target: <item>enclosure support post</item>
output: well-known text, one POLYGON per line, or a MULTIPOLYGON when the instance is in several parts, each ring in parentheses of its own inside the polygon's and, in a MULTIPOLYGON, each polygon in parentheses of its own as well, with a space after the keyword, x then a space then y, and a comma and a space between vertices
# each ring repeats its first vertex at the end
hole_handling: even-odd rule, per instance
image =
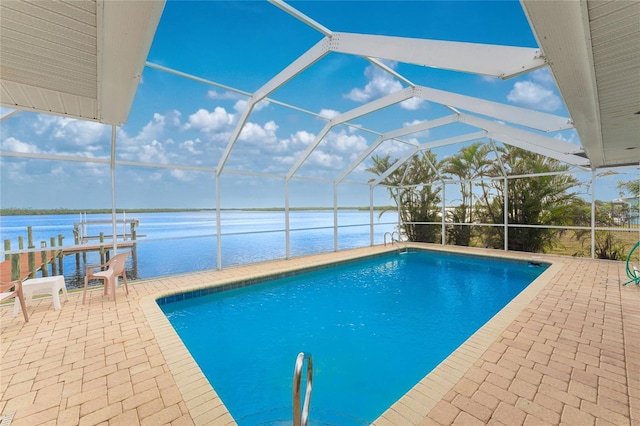
POLYGON ((221 223, 220 188, 220 175, 216 172, 215 179, 215 185, 216 207, 216 265, 217 270, 221 270, 222 268, 221 238, 221 223))
POLYGON ((508 226, 508 204, 509 200, 508 195, 508 177, 504 176, 504 210, 503 214, 504 214, 503 220, 504 224, 504 251, 508 251, 508 233, 509 235, 508 226))
POLYGON ((333 190, 333 207, 334 229, 334 252, 338 252, 338 202, 337 185, 334 181, 333 190))
POLYGON ((289 260, 291 256, 290 249, 290 218, 289 195, 289 181, 285 176, 284 182, 285 204, 285 258, 289 260))
POLYGON ((595 259, 595 213, 596 215, 595 206, 595 171, 592 171, 591 184, 591 225, 591 259, 595 259))
POLYGON ((370 246, 374 246, 374 187, 370 185, 369 189, 370 191, 370 246))
POLYGON ((441 244, 444 246, 446 243, 446 226, 445 222, 446 214, 446 195, 445 191, 446 185, 443 179, 442 184, 442 198, 441 221, 441 244))
POLYGON ((111 147, 110 169, 111 181, 111 198, 112 210, 111 214, 112 218, 113 252, 115 256, 117 253, 117 241, 116 218, 116 206, 115 183, 115 171, 116 137, 116 126, 112 124, 111 147))
POLYGON ((397 200, 396 200, 398 215, 398 232, 402 233, 401 232, 402 223, 401 206, 401 199, 402 199, 401 195, 402 187, 399 187, 397 193, 397 200))

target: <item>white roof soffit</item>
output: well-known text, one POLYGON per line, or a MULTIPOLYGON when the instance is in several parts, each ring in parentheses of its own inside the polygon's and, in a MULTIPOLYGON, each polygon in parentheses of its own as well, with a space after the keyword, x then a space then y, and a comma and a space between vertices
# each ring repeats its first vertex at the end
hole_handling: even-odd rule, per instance
POLYGON ((128 116, 150 46, 164 7, 164 1, 124 1, 80 0, 40 1, 12 0, 0 2, 0 104, 4 107, 58 115, 116 125, 124 123, 128 116))
POLYGON ((549 63, 550 68, 593 168, 617 166, 640 163, 640 2, 623 0, 606 2, 593 0, 579 1, 550 1, 520 0, 533 31, 549 63))

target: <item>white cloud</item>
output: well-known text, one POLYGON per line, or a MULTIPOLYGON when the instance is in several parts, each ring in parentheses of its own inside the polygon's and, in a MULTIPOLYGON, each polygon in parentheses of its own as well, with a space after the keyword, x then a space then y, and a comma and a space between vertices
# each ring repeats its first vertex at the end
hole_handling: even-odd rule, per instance
POLYGON ((553 77, 548 68, 542 68, 531 72, 530 76, 533 80, 541 84, 546 87, 553 86, 555 83, 553 77))
POLYGON ((330 119, 341 114, 338 111, 330 109, 324 109, 324 108, 320 110, 319 115, 328 119, 330 119))
POLYGON ((275 156, 271 159, 275 162, 279 163, 283 165, 292 165, 296 162, 296 158, 292 156, 275 156))
MULTIPOLYGON (((348 94, 344 95, 346 98, 358 102, 368 102, 374 99, 402 90, 403 88, 402 84, 391 75, 384 70, 374 65, 370 65, 365 70, 365 75, 369 81, 364 88, 354 88, 348 94)), ((417 110, 427 103, 419 98, 412 98, 404 101, 399 104, 401 108, 408 110, 417 110)), ((393 69, 396 67, 396 63, 387 61, 386 65, 393 69)))
POLYGON ((422 106, 426 104, 426 103, 427 102, 420 98, 413 97, 413 98, 408 99, 400 103, 400 107, 407 110, 417 110, 421 108, 422 106))
POLYGON ((183 170, 179 169, 173 169, 170 171, 170 175, 175 178, 181 181, 186 182, 194 181, 196 174, 183 170))
POLYGON ((276 134, 278 127, 274 121, 269 121, 263 126, 248 121, 243 128, 238 139, 244 141, 265 144, 272 144, 277 142, 276 134))
POLYGON ((235 100, 240 99, 241 95, 238 94, 230 91, 218 92, 214 90, 209 90, 207 93, 207 98, 211 99, 228 100, 235 100))
POLYGON ((531 81, 523 81, 521 82, 516 82, 513 88, 509 93, 507 98, 510 102, 527 107, 548 111, 555 111, 561 107, 561 100, 553 91, 531 81))
POLYGON ((554 90, 555 86, 552 75, 548 69, 539 69, 529 74, 527 80, 516 82, 507 96, 507 100, 515 104, 535 109, 552 112, 562 107, 562 102, 560 98, 554 90))
POLYGON ((40 152, 37 146, 33 144, 21 141, 13 137, 9 137, 2 142, 0 146, 1 146, 3 150, 20 153, 36 153, 40 152))
POLYGON ((56 139, 61 140, 74 146, 86 147, 97 143, 109 136, 110 129, 107 125, 95 122, 83 120, 79 120, 67 117, 61 117, 42 114, 37 114, 37 120, 32 124, 37 135, 48 134, 52 136, 56 139))
POLYGON ((169 162, 162 143, 154 139, 154 140, 141 146, 137 153, 137 157, 139 161, 146 162, 153 162, 162 164, 166 164, 169 162))
POLYGON ((180 121, 181 115, 182 115, 180 111, 174 109, 169 113, 170 117, 170 121, 173 126, 178 127, 181 125, 181 119, 180 121))
POLYGON ((371 65, 365 68, 365 76, 367 77, 368 81, 364 88, 354 88, 349 93, 343 96, 349 99, 358 102, 366 102, 403 89, 401 83, 388 73, 375 65, 371 65))
POLYGON ((402 143, 395 141, 385 141, 376 149, 375 154, 379 156, 384 156, 389 155, 393 158, 398 158, 406 154, 412 148, 409 144, 402 143))
MULTIPOLYGON (((270 101, 263 100, 259 102, 253 107, 253 112, 256 112, 261 110, 265 108, 270 105, 270 101)), ((244 100, 239 100, 235 103, 234 108, 237 112, 242 112, 246 106, 247 102, 247 100, 242 99, 244 100)))
POLYGON ((327 168, 338 169, 342 169, 344 166, 344 162, 342 157, 338 155, 332 154, 327 153, 321 150, 316 149, 309 157, 309 163, 312 164, 327 168))
POLYGON ((347 134, 343 129, 339 132, 330 132, 325 138, 330 147, 340 152, 341 152, 357 156, 368 147, 367 140, 358 134, 347 134))
POLYGON ((497 83, 501 81, 501 79, 492 76, 482 75, 478 77, 480 77, 481 81, 488 83, 497 83))
POLYGON ((560 133, 555 135, 554 138, 560 140, 574 144, 579 145, 580 145, 579 137, 578 136, 577 132, 573 129, 565 132, 565 135, 561 134, 560 133), (568 132, 568 136, 564 136, 567 134, 568 132))
POLYGON ((196 138, 195 140, 188 140, 181 143, 180 146, 183 150, 184 149, 190 153, 195 155, 199 155, 203 153, 203 151, 196 148, 201 143, 200 139, 196 138))
MULTIPOLYGON (((272 152, 285 152, 291 150, 301 150, 305 148, 315 140, 316 135, 303 130, 295 132, 296 133, 288 137, 290 138, 280 139, 276 145, 271 145, 267 148, 272 152)), ((272 157, 275 158, 286 158, 284 157, 272 157)), ((288 162, 290 157, 286 157, 288 162)))
POLYGON ((313 142, 315 140, 316 136, 316 135, 303 130, 295 133, 295 134, 292 138, 293 143, 297 145, 298 144, 302 144, 303 146, 307 146, 313 142))
POLYGON ((214 111, 210 112, 202 108, 190 115, 188 121, 184 126, 185 130, 193 129, 202 131, 206 133, 220 131, 225 129, 234 123, 236 115, 228 113, 223 107, 216 107, 214 111))
POLYGON ((146 140, 144 141, 152 140, 157 138, 161 138, 164 133, 165 127, 165 116, 158 113, 154 113, 153 119, 144 126, 137 137, 138 140, 146 140))
POLYGON ((176 111, 172 111, 165 115, 154 113, 153 119, 144 126, 136 136, 130 137, 123 128, 118 129, 118 136, 119 154, 122 159, 132 161, 151 162, 163 164, 168 164, 171 156, 165 149, 165 145, 169 146, 174 145, 174 141, 170 138, 165 137, 165 132, 167 123, 175 124, 175 118, 180 115, 176 111))

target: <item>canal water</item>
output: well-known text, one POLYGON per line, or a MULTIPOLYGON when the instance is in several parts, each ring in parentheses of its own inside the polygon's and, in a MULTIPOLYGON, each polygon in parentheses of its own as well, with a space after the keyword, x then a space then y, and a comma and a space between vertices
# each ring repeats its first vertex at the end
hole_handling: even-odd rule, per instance
MULTIPOLYGON (((185 212, 164 212, 125 214, 126 219, 138 219, 136 257, 131 257, 127 264, 128 278, 147 278, 217 268, 216 218, 214 211, 185 212)), ((283 211, 259 211, 225 210, 221 213, 222 238, 222 267, 282 258, 286 257, 285 216, 283 211)), ((40 241, 46 241, 48 246, 51 237, 63 236, 63 246, 74 246, 74 223, 81 221, 80 215, 26 215, 22 216, 0 216, 0 240, 10 240, 12 249, 18 249, 18 237, 22 236, 26 246, 27 242, 27 227, 32 226, 34 245, 40 247, 40 241)), ((333 210, 328 210, 290 211, 290 252, 292 257, 334 251, 333 210)), ((338 214, 338 246, 339 250, 368 246, 370 242, 369 210, 340 210, 338 214)), ((100 263, 99 252, 89 252, 86 256, 80 255, 78 264, 75 255, 69 255, 64 258, 63 270, 68 287, 82 287, 86 265, 96 265, 100 263)), ((380 217, 378 212, 374 212, 374 244, 383 243, 384 233, 393 231, 396 227, 394 213, 388 213, 380 217)), ((87 225, 86 235, 112 234, 111 225, 87 225)), ((87 221, 110 220, 110 214, 85 215, 87 221)), ((116 233, 130 232, 129 225, 120 224, 116 233)), ((124 219, 120 212, 118 220, 124 219)))

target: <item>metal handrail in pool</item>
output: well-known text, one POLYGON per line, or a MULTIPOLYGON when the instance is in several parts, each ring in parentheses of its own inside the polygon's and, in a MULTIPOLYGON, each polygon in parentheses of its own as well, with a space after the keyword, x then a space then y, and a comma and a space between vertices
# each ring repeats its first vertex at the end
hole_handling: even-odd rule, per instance
POLYGON ((313 371, 311 354, 302 352, 297 355, 297 357, 294 369, 293 388, 293 426, 307 426, 308 420, 310 402, 312 390, 312 381, 313 371), (301 412, 300 394, 301 380, 301 373, 305 358, 307 359, 307 381, 306 390, 303 407, 301 412))
POLYGON ((394 232, 386 232, 383 237, 384 241, 384 243, 385 247, 387 243, 386 238, 388 234, 390 236, 390 240, 391 246, 395 244, 398 248, 399 249, 405 249, 403 250, 405 251, 401 253, 403 254, 408 252, 408 248, 405 242, 401 239, 400 232, 396 230, 392 231, 394 232), (397 234, 397 239, 393 236, 397 234), (402 246, 401 248, 400 244, 401 242, 402 246))

